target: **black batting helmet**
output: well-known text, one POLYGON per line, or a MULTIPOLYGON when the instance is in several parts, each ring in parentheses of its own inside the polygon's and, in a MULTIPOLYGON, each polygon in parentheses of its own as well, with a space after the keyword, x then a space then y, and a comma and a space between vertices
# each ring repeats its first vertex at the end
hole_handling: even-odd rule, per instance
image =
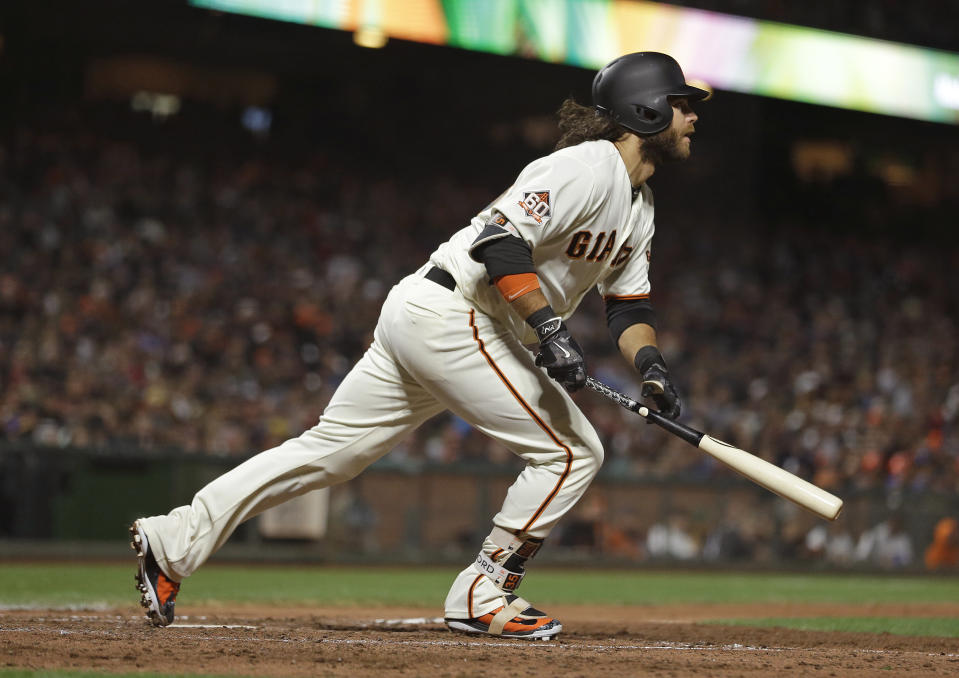
POLYGON ((684 75, 678 63, 668 55, 656 52, 638 52, 622 56, 609 63, 596 74, 592 86, 592 97, 595 108, 609 114, 619 124, 639 134, 645 135, 657 133, 669 127, 673 115, 671 105, 666 98, 670 96, 685 97, 691 100, 699 100, 708 96, 709 92, 686 84, 684 75))

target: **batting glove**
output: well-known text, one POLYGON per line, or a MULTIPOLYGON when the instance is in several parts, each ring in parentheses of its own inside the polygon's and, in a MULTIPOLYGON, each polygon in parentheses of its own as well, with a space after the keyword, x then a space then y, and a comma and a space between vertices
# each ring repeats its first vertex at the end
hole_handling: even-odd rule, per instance
POLYGON ((655 404, 660 414, 667 418, 674 420, 678 418, 681 412, 681 399, 669 376, 664 359, 656 347, 652 346, 646 346, 637 353, 634 362, 637 368, 643 377, 642 392, 643 398, 651 398, 655 404))
POLYGON ((586 382, 586 364, 582 349, 570 334, 566 326, 559 317, 553 317, 534 326, 539 338, 539 351, 535 360, 536 367, 545 367, 548 375, 562 385, 566 391, 572 393, 582 388, 586 382))

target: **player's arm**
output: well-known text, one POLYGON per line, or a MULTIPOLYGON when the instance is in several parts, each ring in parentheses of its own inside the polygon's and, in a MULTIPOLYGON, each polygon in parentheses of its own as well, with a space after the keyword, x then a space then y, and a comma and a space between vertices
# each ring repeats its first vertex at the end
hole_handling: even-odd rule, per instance
POLYGON ((563 321, 551 307, 541 289, 529 244, 519 236, 504 215, 496 212, 470 247, 470 256, 485 266, 490 280, 517 314, 524 319, 536 332, 540 346, 535 365, 546 367, 548 374, 571 393, 585 386, 586 369, 583 351, 572 337, 563 321))
POLYGON ((662 415, 673 419, 678 418, 681 411, 681 400, 672 382, 664 360, 658 348, 656 333, 656 319, 654 310, 647 295, 639 295, 635 298, 606 298, 607 323, 612 337, 624 358, 636 368, 643 378, 642 397, 651 397, 662 415))

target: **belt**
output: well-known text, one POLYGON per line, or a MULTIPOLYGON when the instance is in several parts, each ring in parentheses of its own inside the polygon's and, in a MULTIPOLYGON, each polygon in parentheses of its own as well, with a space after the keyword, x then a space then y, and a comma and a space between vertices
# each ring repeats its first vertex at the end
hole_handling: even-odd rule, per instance
POLYGON ((446 288, 453 292, 456 286, 456 281, 450 273, 434 266, 429 269, 425 276, 425 278, 446 288))

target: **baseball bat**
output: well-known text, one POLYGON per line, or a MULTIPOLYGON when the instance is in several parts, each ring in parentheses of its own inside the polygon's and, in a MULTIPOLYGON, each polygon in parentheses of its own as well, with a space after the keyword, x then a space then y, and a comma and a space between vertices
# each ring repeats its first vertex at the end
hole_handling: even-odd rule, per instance
POLYGON ((652 411, 635 400, 615 390, 592 377, 587 377, 586 387, 607 397, 705 452, 748 479, 792 502, 827 520, 836 520, 843 507, 843 501, 838 497, 754 455, 652 411))

